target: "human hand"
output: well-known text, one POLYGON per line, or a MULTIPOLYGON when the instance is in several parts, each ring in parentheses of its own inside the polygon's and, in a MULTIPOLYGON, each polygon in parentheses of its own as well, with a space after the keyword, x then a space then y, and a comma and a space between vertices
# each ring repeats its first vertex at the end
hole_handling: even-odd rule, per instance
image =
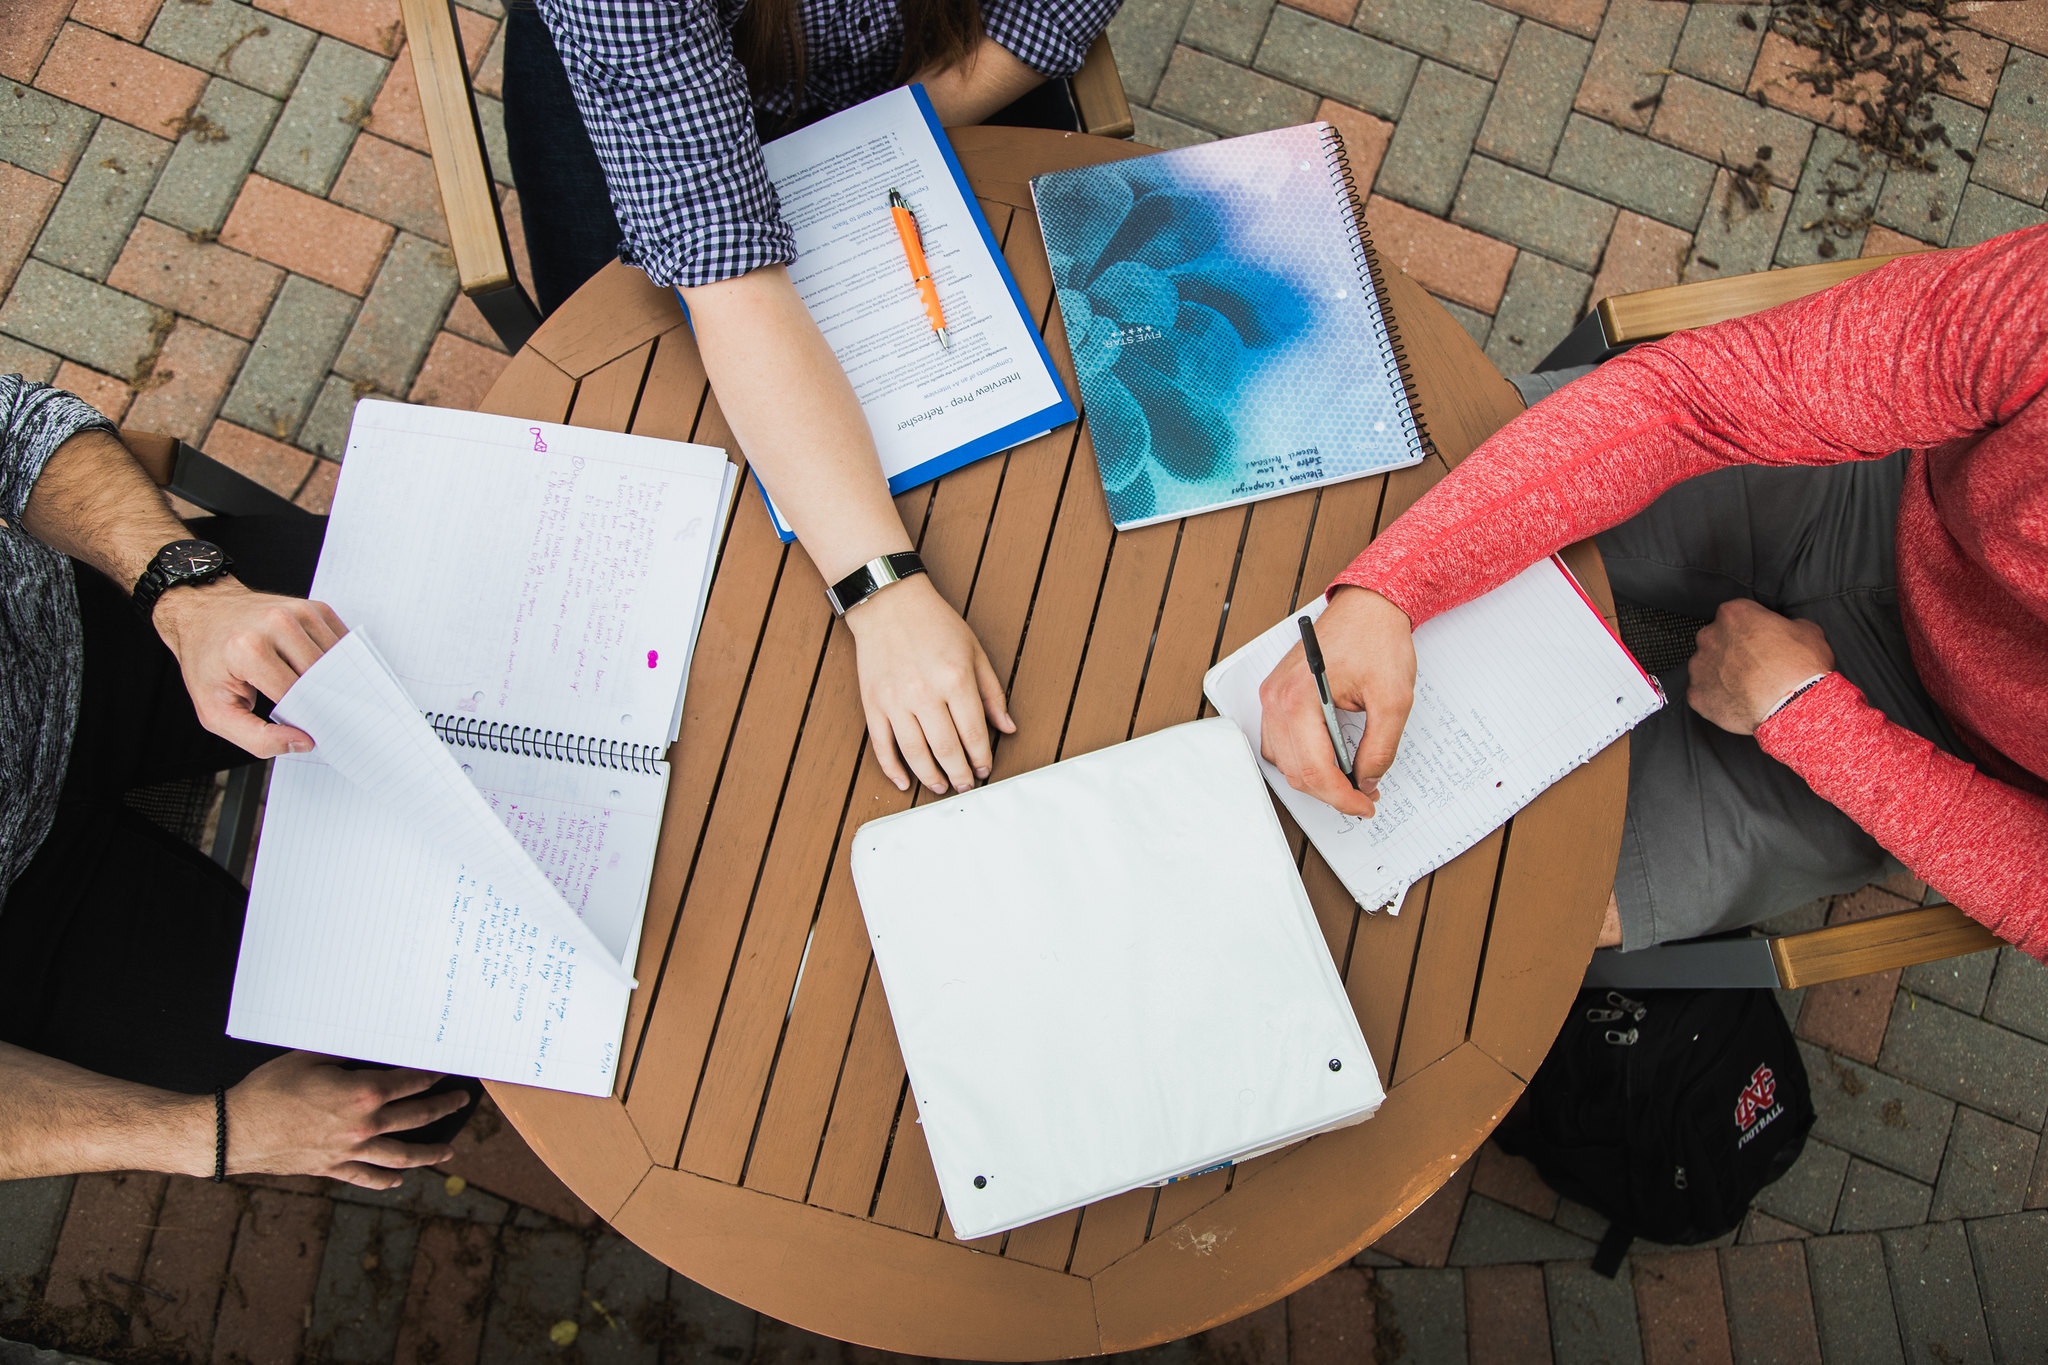
POLYGON ((874 751, 885 774, 901 790, 909 790, 911 772, 936 794, 968 790, 991 771, 992 751, 985 716, 1006 734, 1015 732, 1000 683, 972 630, 923 574, 903 580, 848 610, 844 619, 855 636, 862 702, 874 751))
POLYGON ((311 751, 313 739, 297 727, 266 721, 253 712, 258 694, 278 702, 300 675, 347 631, 333 611, 321 603, 255 592, 229 576, 204 585, 173 588, 159 599, 152 620, 162 638, 176 655, 199 721, 205 728, 261 758, 311 751))
POLYGON ((231 1173, 304 1174, 322 1176, 373 1189, 390 1189, 401 1181, 401 1170, 446 1162, 453 1154, 448 1144, 409 1144, 386 1135, 429 1124, 459 1110, 469 1098, 459 1091, 425 1097, 419 1094, 442 1078, 434 1073, 410 1069, 362 1070, 344 1068, 332 1057, 293 1051, 263 1064, 227 1093, 228 1169, 231 1173))
POLYGON ((1393 762, 1413 700, 1416 664, 1409 617, 1388 599, 1370 590, 1348 586, 1338 589, 1315 627, 1332 696, 1338 708, 1366 714, 1367 728, 1354 759, 1356 790, 1337 766, 1315 681, 1298 643, 1261 684, 1261 747, 1265 757, 1283 772, 1291 786, 1351 816, 1370 817, 1376 809, 1377 782, 1393 762))
POLYGON ((1713 622, 1697 633, 1698 649, 1689 663, 1688 704, 1705 718, 1731 733, 1752 735, 1773 707, 1808 678, 1834 670, 1834 656, 1822 629, 1813 622, 1789 619, 1747 598, 1722 602, 1713 622))

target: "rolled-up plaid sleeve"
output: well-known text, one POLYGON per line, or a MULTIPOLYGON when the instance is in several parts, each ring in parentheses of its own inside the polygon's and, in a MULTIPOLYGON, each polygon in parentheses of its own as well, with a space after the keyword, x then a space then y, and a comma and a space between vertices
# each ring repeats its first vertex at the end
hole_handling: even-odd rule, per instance
POLYGON ((783 221, 762 161, 745 77, 713 0, 539 0, 539 6, 563 60, 569 82, 603 169, 624 237, 623 255, 661 286, 697 286, 735 277, 762 266, 795 261, 795 238, 783 221))
POLYGON ((116 433, 115 425, 91 406, 68 393, 45 384, 27 381, 18 375, 0 374, 0 517, 17 526, 31 493, 47 462, 67 440, 85 429, 116 433))
POLYGON ((983 7, 984 29, 990 38, 1040 74, 1050 78, 1066 78, 1079 70, 1090 47, 1107 26, 1119 7, 1120 0, 1061 0, 1057 3, 1029 0, 986 0, 983 7))

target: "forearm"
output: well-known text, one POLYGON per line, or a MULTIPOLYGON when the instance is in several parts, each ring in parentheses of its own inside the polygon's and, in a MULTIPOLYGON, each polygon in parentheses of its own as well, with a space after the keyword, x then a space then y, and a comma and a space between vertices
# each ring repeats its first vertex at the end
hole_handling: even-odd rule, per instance
POLYGON ((1793 769, 1820 795, 1852 817, 1885 848, 1964 911, 2037 959, 2048 959, 2048 918, 2038 892, 2048 881, 2048 804, 1940 751, 1923 738, 1887 720, 1840 674, 1833 674, 1757 728, 1757 737, 1764 750, 1793 769))
POLYGON ((912 79, 922 82, 943 127, 975 126, 1032 90, 1047 79, 995 40, 984 36, 970 56, 954 65, 923 71, 912 79))
POLYGON ((211 1096, 187 1096, 116 1080, 0 1042, 0 1180, 108 1170, 146 1170, 198 1175, 212 1174, 215 1148, 215 1110, 211 1096))
POLYGON ((845 374, 783 269, 776 265, 716 284, 683 290, 713 390, 747 458, 824 578, 833 582, 876 556, 911 548, 912 542, 891 500, 867 423, 845 374))
POLYGON ((119 440, 104 431, 83 431, 67 440, 46 464, 29 497, 23 516, 23 529, 45 544, 92 565, 125 591, 132 588, 158 550, 167 543, 189 535, 151 479, 119 440))

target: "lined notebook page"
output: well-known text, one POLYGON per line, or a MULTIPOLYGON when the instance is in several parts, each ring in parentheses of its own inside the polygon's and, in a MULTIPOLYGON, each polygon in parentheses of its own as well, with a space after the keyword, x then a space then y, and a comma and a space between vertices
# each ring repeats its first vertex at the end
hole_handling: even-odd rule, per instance
POLYGON ((358 404, 312 596, 331 605, 345 623, 368 630, 420 709, 488 721, 520 724, 663 747, 672 736, 718 538, 730 501, 733 468, 723 450, 489 415, 366 400, 358 404))
MULTIPOLYGON (((1269 784, 1361 907, 1392 909, 1408 885, 1473 845, 1573 768, 1583 763, 1664 703, 1657 689, 1608 629, 1559 560, 1542 560, 1497 589, 1425 623, 1413 635, 1418 664, 1415 700, 1395 762, 1381 780, 1378 812, 1370 819, 1356 819, 1293 789, 1276 767, 1259 759, 1269 784)), ((1300 640, 1298 616, 1319 617, 1327 602, 1319 596, 1210 669, 1203 691, 1219 712, 1239 725, 1257 752, 1262 718, 1257 689, 1272 669, 1300 640)), ((1348 749, 1355 751, 1366 726, 1362 714, 1339 711, 1348 749)))
POLYGON ((575 911, 425 723, 360 630, 324 655, 285 696, 278 712, 316 736, 315 753, 277 761, 227 1025, 230 1035, 280 1045, 595 1094, 609 1094, 630 980, 611 949, 575 911))

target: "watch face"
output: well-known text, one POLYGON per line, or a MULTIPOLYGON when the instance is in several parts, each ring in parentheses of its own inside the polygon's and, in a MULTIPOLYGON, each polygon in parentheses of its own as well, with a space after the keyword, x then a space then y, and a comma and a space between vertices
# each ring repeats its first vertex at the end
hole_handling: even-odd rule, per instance
POLYGON ((180 579, 219 571, 226 564, 226 555, 220 547, 204 540, 188 539, 170 543, 159 551, 157 562, 167 575, 175 579, 180 579))

